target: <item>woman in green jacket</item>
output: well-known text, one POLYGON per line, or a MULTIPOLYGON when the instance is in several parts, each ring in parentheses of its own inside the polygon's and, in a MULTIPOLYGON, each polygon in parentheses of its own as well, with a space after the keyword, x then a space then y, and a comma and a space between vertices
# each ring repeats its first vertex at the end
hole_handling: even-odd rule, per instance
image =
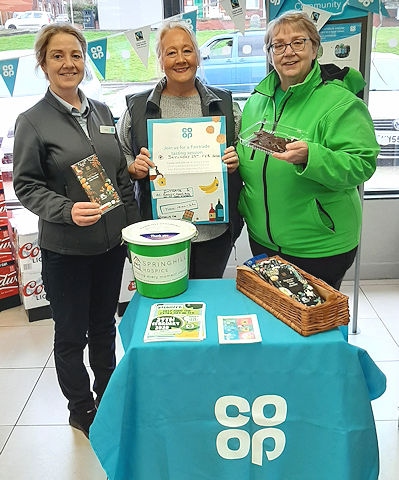
POLYGON ((321 39, 314 24, 305 13, 290 11, 270 22, 265 37, 268 59, 274 69, 256 88, 244 107, 241 130, 242 144, 237 146, 240 162, 239 170, 244 183, 239 202, 240 211, 246 221, 252 254, 278 255, 338 289, 347 270, 353 262, 360 239, 362 214, 358 186, 374 175, 379 150, 371 118, 366 105, 356 94, 366 85, 360 73, 352 68, 340 69, 334 65, 320 65, 316 59, 321 39), (293 141, 287 144, 283 152, 275 152, 253 140, 258 130, 264 130, 293 141))

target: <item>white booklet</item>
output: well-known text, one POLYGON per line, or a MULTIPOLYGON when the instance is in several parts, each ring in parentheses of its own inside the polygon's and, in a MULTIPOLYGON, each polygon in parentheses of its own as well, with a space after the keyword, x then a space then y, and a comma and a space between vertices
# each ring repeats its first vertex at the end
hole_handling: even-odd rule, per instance
POLYGON ((262 339, 256 314, 245 314, 247 315, 219 316, 217 318, 219 343, 224 344, 231 343, 229 344, 240 343, 252 343, 261 342, 262 339))
POLYGON ((152 305, 150 312, 146 329, 144 336, 144 342, 163 341, 199 341, 206 338, 205 323, 205 310, 206 304, 203 302, 186 302, 182 303, 156 303, 152 305))

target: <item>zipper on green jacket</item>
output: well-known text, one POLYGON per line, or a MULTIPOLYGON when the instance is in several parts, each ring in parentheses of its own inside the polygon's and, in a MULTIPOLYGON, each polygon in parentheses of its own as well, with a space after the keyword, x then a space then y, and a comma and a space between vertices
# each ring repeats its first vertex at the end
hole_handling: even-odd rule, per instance
MULTIPOLYGON (((273 236, 271 231, 269 210, 268 205, 267 190, 268 190, 267 186, 266 175, 267 166, 268 162, 269 154, 266 154, 263 169, 264 198, 265 209, 266 225, 266 231, 270 241, 272 243, 276 246, 279 252, 281 251, 281 247, 274 241, 273 236)), ((274 97, 269 97, 273 104, 273 110, 274 114, 272 131, 273 130, 274 133, 281 117, 285 106, 289 98, 292 94, 292 93, 280 104, 281 106, 278 117, 277 116, 276 105, 274 97)), ((265 122, 266 124, 266 118, 262 124, 262 129, 265 122)))

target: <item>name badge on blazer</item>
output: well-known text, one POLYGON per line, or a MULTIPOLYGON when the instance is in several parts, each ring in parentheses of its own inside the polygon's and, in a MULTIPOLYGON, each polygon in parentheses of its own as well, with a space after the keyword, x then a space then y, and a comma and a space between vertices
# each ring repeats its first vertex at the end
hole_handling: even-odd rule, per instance
POLYGON ((116 130, 116 128, 114 126, 100 125, 100 133, 107 134, 115 134, 116 130))

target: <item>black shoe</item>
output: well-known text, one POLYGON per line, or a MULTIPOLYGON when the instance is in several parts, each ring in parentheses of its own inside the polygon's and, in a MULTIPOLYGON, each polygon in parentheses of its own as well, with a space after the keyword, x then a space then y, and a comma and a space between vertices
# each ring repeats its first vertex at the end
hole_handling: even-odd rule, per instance
POLYGON ((96 407, 95 409, 90 410, 83 414, 71 414, 69 418, 69 424, 73 427, 83 432, 88 439, 89 437, 89 429, 94 419, 96 412, 96 407))

